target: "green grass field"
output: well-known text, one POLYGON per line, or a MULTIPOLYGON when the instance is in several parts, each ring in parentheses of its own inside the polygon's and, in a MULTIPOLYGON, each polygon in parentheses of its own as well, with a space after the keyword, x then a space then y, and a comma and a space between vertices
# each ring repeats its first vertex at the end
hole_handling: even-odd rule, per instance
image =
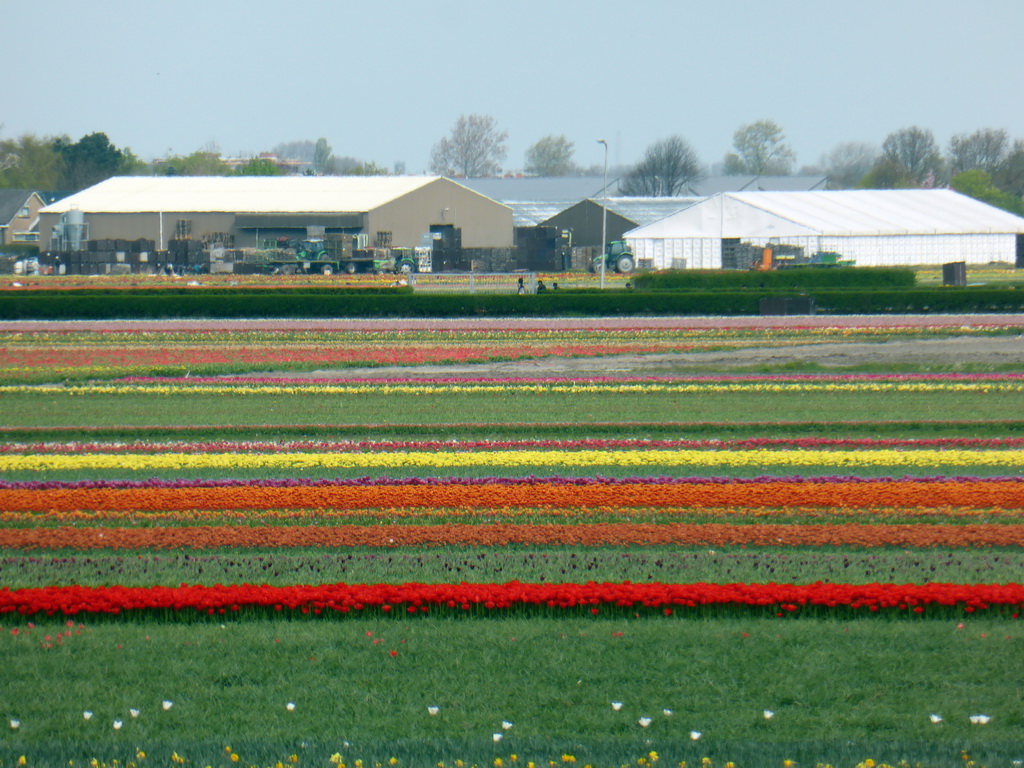
POLYGON ((548 619, 396 619, 321 621, 250 619, 171 624, 160 621, 88 621, 54 649, 40 649, 40 639, 66 629, 63 623, 40 622, 29 632, 2 636, 7 709, 22 722, 0 748, 11 755, 21 749, 64 759, 87 743, 111 756, 126 745, 144 745, 154 755, 175 750, 202 765, 230 746, 249 759, 274 760, 305 743, 323 765, 329 753, 393 755, 413 766, 438 758, 476 760, 514 753, 535 761, 567 751, 582 760, 617 761, 624 752, 654 750, 675 761, 711 754, 755 766, 751 749, 784 758, 831 760, 877 756, 887 741, 901 740, 904 755, 925 754, 942 745, 951 756, 981 734, 968 716, 989 711, 1012 712, 985 725, 984 748, 1011 758, 1024 723, 1019 675, 1024 643, 1015 622, 982 619, 958 630, 956 621, 856 621, 737 618, 708 620, 548 619), (504 721, 514 723, 498 747, 491 740, 504 721), (702 732, 699 746, 690 740, 691 729, 702 732), (940 726, 929 721, 931 713, 945 718, 940 726), (58 733, 70 744, 53 744, 58 733))

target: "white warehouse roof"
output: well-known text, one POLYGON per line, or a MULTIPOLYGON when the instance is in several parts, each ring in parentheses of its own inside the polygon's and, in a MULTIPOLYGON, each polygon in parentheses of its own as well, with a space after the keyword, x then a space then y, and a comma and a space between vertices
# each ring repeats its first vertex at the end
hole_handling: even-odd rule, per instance
POLYGON ((218 213, 360 213, 372 210, 442 178, 434 176, 224 177, 114 177, 43 208, 42 213, 64 213, 75 208, 87 213, 127 213, 173 211, 198 211, 218 213))
POLYGON ((813 235, 851 236, 1024 233, 1024 219, 951 190, 880 190, 723 193, 651 224, 631 230, 624 235, 632 239, 782 237, 813 235))

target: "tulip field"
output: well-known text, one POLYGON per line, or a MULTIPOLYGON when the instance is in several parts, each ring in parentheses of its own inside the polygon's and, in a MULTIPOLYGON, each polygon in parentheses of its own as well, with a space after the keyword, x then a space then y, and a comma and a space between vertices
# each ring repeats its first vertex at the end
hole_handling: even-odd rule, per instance
POLYGON ((712 768, 1021 766, 1024 754, 1024 361, 1018 366, 911 365, 829 370, 810 364, 773 370, 616 371, 616 356, 829 343, 1021 335, 1024 318, 844 318, 450 321, 0 323, 0 766, 311 766, 456 768, 669 766, 712 768), (600 374, 550 371, 552 360, 583 357, 608 360, 600 374), (472 363, 523 360, 518 374, 472 373, 472 363), (459 365, 458 371, 396 374, 400 365, 459 365), (530 360, 548 361, 544 375, 530 373, 530 360))

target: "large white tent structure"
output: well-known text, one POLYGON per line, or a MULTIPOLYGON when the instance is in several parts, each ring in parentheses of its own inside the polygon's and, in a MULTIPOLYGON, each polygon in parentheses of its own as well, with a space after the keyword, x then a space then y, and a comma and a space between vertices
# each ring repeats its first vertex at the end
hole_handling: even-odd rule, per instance
POLYGON ((951 190, 861 190, 851 191, 746 192, 718 194, 660 220, 624 233, 638 259, 648 259, 655 269, 672 268, 715 269, 740 265, 723 263, 723 250, 727 253, 737 244, 764 247, 778 245, 801 248, 808 257, 819 252, 835 253, 859 266, 896 266, 938 264, 961 261, 971 264, 1006 262, 1024 266, 1024 219, 951 190))

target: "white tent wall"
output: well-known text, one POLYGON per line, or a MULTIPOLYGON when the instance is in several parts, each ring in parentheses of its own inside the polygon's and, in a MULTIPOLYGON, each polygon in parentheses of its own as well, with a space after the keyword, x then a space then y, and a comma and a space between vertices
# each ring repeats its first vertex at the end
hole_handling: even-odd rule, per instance
POLYGON ((629 238, 625 239, 632 249, 639 263, 643 264, 647 259, 652 269, 721 269, 721 239, 714 238, 629 238))
MULTIPOLYGON (((770 246, 774 242, 801 247, 808 256, 821 251, 839 253, 845 259, 853 259, 857 267, 938 265, 960 261, 973 265, 984 265, 993 262, 1016 263, 1016 236, 1003 234, 975 234, 971 235, 891 235, 848 237, 827 236, 811 237, 798 236, 779 238, 755 237, 742 238, 742 242, 764 247, 770 246)), ((627 238, 638 260, 648 260, 652 269, 721 269, 721 240, 716 238, 627 238)))
POLYGON ((973 265, 983 265, 992 262, 1016 263, 1016 236, 1012 234, 949 234, 945 235, 904 235, 845 237, 820 237, 820 250, 840 253, 845 258, 854 259, 857 266, 905 266, 936 265, 960 261, 973 265))

